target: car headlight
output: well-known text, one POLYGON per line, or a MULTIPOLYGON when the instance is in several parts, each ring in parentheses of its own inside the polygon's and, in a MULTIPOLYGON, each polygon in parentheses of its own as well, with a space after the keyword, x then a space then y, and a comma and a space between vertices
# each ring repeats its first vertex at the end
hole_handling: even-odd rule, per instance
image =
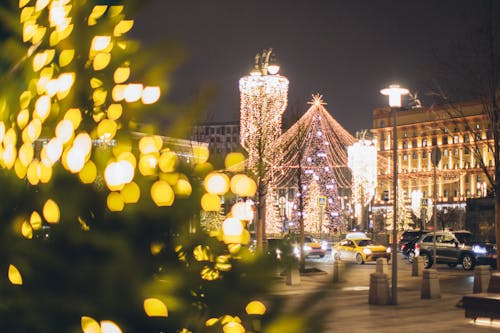
POLYGON ((303 247, 304 251, 310 251, 312 249, 311 246, 307 245, 304 245, 303 247))
POLYGON ((321 244, 321 248, 324 250, 327 250, 328 246, 328 242, 327 241, 323 241, 321 244))
POLYGON ((386 253, 391 253, 392 250, 391 247, 387 247, 386 249, 386 253))
POLYGON ((472 245, 472 251, 477 254, 485 254, 487 253, 487 249, 484 247, 478 245, 474 245, 473 247, 472 245))
POLYGON ((367 255, 371 255, 372 253, 372 251, 370 249, 366 248, 364 248, 363 251, 364 254, 367 255))

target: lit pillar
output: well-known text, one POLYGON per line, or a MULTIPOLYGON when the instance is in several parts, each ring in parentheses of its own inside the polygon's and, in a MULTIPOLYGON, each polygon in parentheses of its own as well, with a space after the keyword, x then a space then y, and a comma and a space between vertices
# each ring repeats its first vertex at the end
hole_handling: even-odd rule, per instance
POLYGON ((272 175, 271 165, 277 153, 270 149, 271 144, 276 141, 281 134, 281 127, 282 117, 287 105, 288 79, 278 74, 279 66, 274 62, 272 49, 268 49, 255 56, 255 65, 250 74, 241 78, 239 82, 240 96, 240 142, 249 154, 248 167, 254 172, 257 179, 257 196, 256 200, 257 224, 256 236, 258 249, 262 249, 262 245, 265 233, 265 195, 272 175))
POLYGON ((392 241, 392 304, 397 305, 397 184, 398 180, 397 159, 397 133, 396 112, 401 106, 401 96, 409 93, 408 89, 402 88, 398 85, 391 85, 391 87, 380 90, 381 94, 389 96, 389 102, 393 119, 393 218, 392 241))

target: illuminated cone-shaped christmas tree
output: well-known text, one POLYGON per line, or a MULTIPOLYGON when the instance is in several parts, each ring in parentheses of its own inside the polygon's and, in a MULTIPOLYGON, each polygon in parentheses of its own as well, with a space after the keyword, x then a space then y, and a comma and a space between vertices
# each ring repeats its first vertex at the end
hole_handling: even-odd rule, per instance
MULTIPOLYGON (((342 222, 339 217, 341 208, 340 206, 339 189, 350 189, 350 175, 347 165, 347 147, 353 144, 355 138, 346 131, 326 110, 321 96, 315 95, 308 111, 287 131, 277 141, 274 147, 282 151, 275 163, 276 171, 273 186, 277 188, 295 188, 297 193, 301 193, 305 199, 304 203, 310 208, 306 215, 320 217, 319 209, 324 209, 324 216, 323 225, 329 229, 342 227, 342 222), (317 182, 319 189, 316 194, 311 194, 311 183, 317 182), (307 197, 317 196, 315 204, 307 204, 307 197), (320 197, 325 197, 325 204, 324 208, 317 204, 320 197), (315 207, 317 213, 312 213, 315 207), (297 183, 300 178, 300 184, 297 183)), ((295 211, 292 218, 298 221, 301 212, 295 211)), ((314 232, 320 228, 312 228, 305 231, 314 232)), ((310 228, 313 223, 305 227, 310 228)), ((310 198, 311 203, 314 198, 310 198)))

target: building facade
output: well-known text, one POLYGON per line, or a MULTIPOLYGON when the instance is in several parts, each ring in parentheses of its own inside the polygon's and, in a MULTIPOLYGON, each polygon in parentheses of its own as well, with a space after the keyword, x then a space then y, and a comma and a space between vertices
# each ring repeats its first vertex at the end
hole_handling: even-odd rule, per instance
MULTIPOLYGON (((404 109, 396 111, 397 143, 396 159, 397 159, 398 188, 402 189, 398 195, 403 194, 405 205, 412 207, 412 198, 418 197, 423 202, 433 198, 434 190, 434 168, 431 157, 433 148, 439 148, 441 158, 436 168, 436 200, 438 209, 448 207, 465 207, 466 199, 486 197, 491 187, 488 182, 480 160, 493 172, 494 162, 491 147, 493 136, 489 129, 489 120, 478 103, 462 103, 455 109, 440 107, 404 109)), ((392 206, 393 153, 393 114, 389 108, 380 108, 373 111, 373 132, 377 139, 378 165, 378 185, 374 200, 374 206, 392 206), (384 191, 391 194, 388 198, 384 196, 384 191)))
POLYGON ((226 154, 230 152, 241 150, 240 139, 240 125, 238 121, 232 122, 210 123, 197 125, 193 127, 191 139, 200 142, 204 142, 208 143, 210 152, 211 155, 226 154))

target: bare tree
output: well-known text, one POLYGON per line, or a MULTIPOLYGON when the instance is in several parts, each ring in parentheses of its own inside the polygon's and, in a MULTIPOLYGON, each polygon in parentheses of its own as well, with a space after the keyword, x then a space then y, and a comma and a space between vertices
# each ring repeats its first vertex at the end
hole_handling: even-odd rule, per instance
MULTIPOLYGON (((484 3, 484 19, 477 23, 469 39, 465 39, 455 42, 448 50, 454 52, 446 57, 438 56, 438 70, 434 73, 433 84, 431 92, 438 102, 446 107, 448 116, 457 126, 461 126, 463 132, 473 136, 466 146, 474 156, 479 168, 481 168, 494 195, 496 239, 498 245, 500 238, 500 102, 500 21, 498 15, 500 11, 500 3, 490 0, 484 3), (487 117, 488 121, 487 138, 474 137, 477 131, 470 117, 470 110, 463 106, 465 100, 476 102, 480 114, 487 117), (479 148, 484 147, 486 143, 493 157, 493 164, 485 160, 479 148)), ((500 267, 500 247, 497 247, 497 267, 500 267)))

